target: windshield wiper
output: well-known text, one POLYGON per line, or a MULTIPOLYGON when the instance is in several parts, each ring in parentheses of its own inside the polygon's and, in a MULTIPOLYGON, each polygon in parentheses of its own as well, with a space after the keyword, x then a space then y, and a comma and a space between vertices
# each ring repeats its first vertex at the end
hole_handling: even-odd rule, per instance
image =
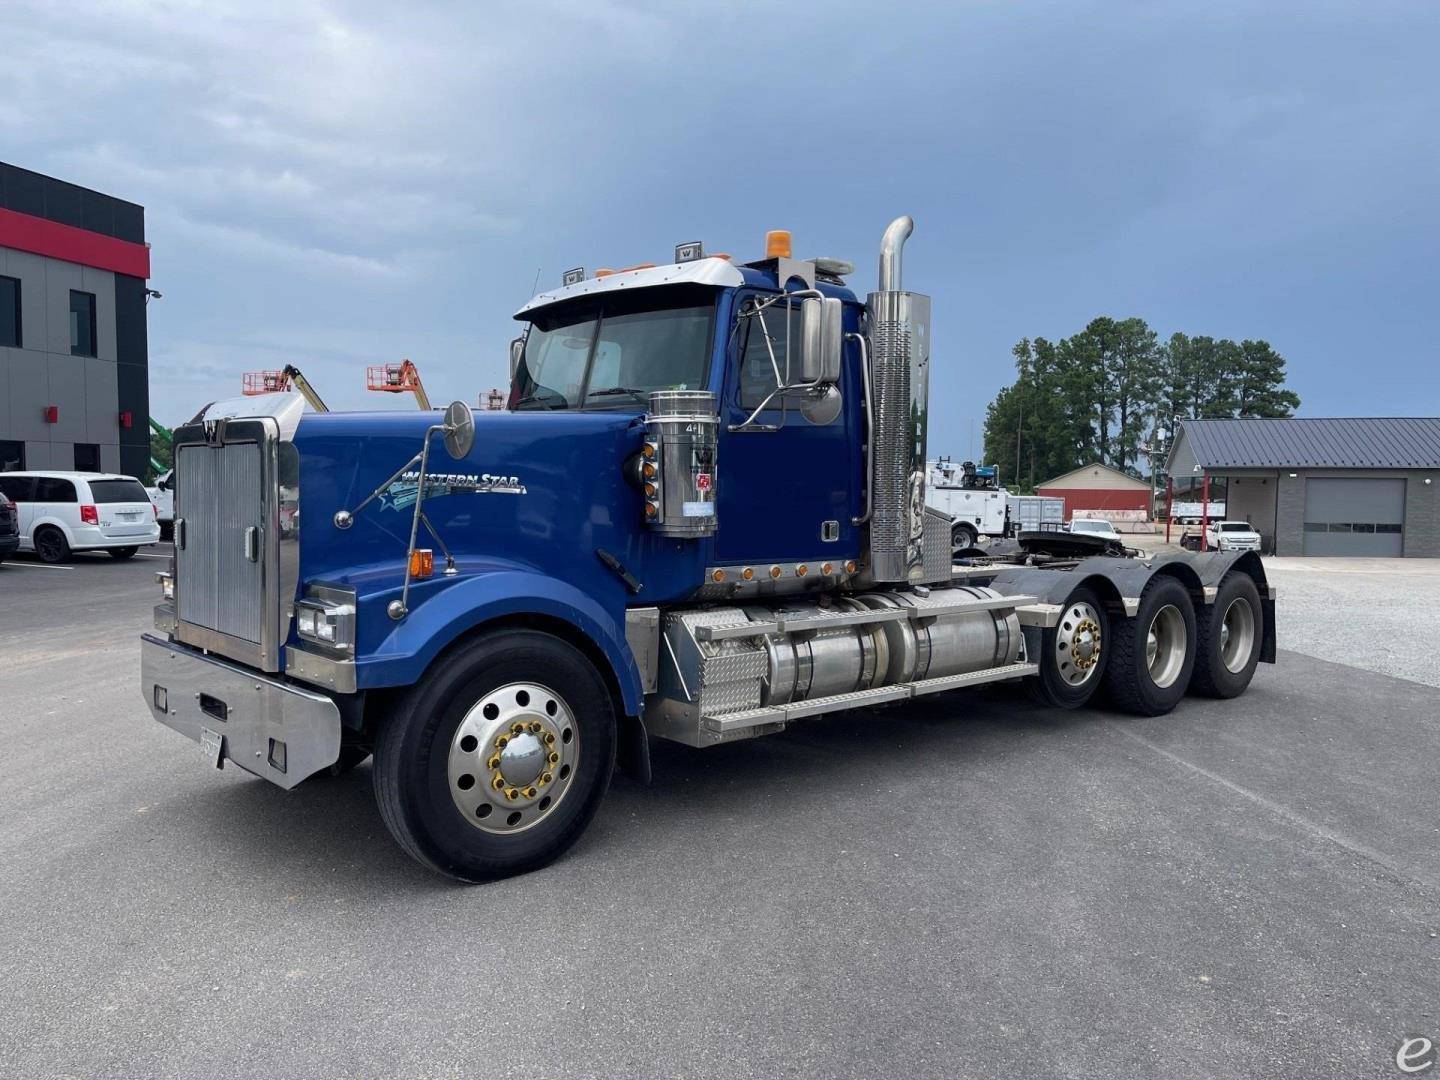
POLYGON ((587 400, 592 397, 611 396, 625 394, 630 396, 640 403, 648 403, 648 392, 628 387, 616 386, 588 392, 586 396, 587 400))
POLYGON ((539 403, 552 410, 568 408, 568 404, 563 397, 556 395, 552 397, 540 394, 531 394, 520 397, 515 404, 516 408, 529 404, 539 403), (554 398, 559 397, 558 404, 554 398))

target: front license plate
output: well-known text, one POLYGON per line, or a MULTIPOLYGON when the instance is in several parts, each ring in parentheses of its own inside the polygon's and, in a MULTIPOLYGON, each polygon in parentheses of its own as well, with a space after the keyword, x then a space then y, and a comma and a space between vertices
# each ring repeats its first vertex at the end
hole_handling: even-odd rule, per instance
POLYGON ((223 735, 209 728, 202 728, 199 743, 203 756, 211 766, 218 769, 223 767, 223 747, 224 739, 223 735))

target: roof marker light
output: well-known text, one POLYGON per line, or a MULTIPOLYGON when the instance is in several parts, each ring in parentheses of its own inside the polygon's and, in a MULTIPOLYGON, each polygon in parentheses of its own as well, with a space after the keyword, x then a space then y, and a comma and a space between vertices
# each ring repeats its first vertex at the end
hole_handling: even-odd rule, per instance
POLYGON ((766 258, 790 258, 792 254, 792 242, 791 233, 787 230, 771 230, 766 233, 766 258))

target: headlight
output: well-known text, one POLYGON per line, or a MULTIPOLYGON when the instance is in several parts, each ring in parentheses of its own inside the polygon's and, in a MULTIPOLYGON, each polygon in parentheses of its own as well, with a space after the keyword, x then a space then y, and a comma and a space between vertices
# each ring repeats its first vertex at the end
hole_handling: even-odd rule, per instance
POLYGON ((298 635, 303 639, 334 648, 351 648, 354 643, 354 619, 355 609, 353 604, 332 601, 310 596, 296 604, 296 627, 298 635))

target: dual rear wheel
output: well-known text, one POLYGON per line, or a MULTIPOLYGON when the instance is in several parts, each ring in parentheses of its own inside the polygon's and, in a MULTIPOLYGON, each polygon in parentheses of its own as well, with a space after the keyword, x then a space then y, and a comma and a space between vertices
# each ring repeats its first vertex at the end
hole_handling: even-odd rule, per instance
POLYGON ((1157 716, 1170 712, 1189 689, 1206 696, 1229 698, 1244 692, 1253 676, 1263 635, 1263 610, 1254 580, 1242 573, 1232 573, 1223 580, 1213 604, 1197 608, 1184 584, 1172 577, 1158 576, 1147 585, 1134 618, 1113 618, 1092 589, 1078 587, 1067 600, 1056 626, 1042 634, 1039 676, 1026 681, 1032 696, 1051 706, 1077 709, 1102 689, 1113 706, 1136 715, 1157 716))

